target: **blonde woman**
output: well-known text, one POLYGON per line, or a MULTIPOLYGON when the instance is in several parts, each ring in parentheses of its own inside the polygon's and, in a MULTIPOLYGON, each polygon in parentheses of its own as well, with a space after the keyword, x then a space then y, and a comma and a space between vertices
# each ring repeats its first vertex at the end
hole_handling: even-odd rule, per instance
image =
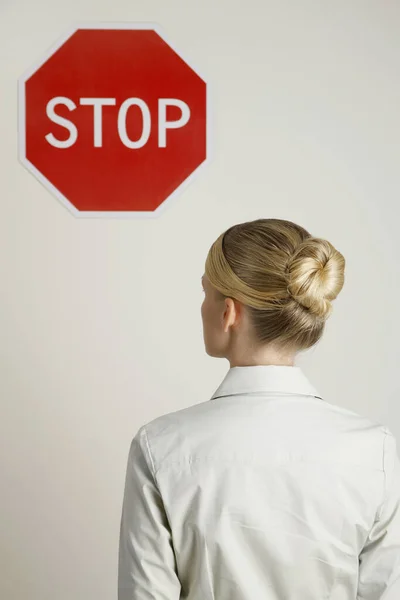
POLYGON ((231 366, 210 400, 159 417, 141 427, 133 439, 129 451, 120 530, 118 600, 362 600, 400 600, 400 468, 395 439, 390 429, 323 399, 295 361, 296 354, 313 346, 321 337, 333 303, 344 285, 345 258, 329 241, 314 237, 298 224, 278 219, 260 219, 235 225, 220 235, 209 250, 202 279, 205 295, 201 309, 205 347, 210 356, 226 358, 231 366))

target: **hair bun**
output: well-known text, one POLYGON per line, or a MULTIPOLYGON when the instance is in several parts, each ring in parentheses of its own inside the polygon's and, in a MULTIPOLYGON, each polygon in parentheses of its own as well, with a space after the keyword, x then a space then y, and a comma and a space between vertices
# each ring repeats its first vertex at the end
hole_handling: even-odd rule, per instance
POLYGON ((331 301, 335 299, 344 285, 344 278, 345 260, 343 256, 329 241, 319 238, 310 237, 304 240, 298 247, 288 262, 286 271, 288 278, 288 284, 287 289, 289 293, 298 303, 306 308, 311 312, 324 319, 328 318, 332 309, 331 301))

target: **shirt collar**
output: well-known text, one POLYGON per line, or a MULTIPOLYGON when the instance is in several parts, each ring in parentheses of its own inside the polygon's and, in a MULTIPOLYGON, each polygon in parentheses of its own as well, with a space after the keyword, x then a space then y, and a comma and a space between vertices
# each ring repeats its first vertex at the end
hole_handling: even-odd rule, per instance
POLYGON ((240 394, 266 392, 271 393, 275 392, 309 396, 313 396, 322 400, 321 396, 308 379, 305 374, 299 366, 279 365, 251 365, 249 366, 236 366, 229 369, 221 383, 211 398, 211 400, 220 397, 240 394))

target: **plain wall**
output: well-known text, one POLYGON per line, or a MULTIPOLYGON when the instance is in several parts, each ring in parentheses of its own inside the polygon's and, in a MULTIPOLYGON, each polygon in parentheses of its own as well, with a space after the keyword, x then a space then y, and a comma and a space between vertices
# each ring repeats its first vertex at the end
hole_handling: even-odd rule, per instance
POLYGON ((346 256, 346 281, 320 343, 297 360, 325 399, 387 424, 398 438, 400 431, 398 344, 399 332, 398 304, 400 297, 398 251, 400 116, 400 4, 395 1, 253 1, 72 0, 58 3, 48 0, 0 0, 0 209, 0 382, 1 390, 0 597, 5 600, 109 600, 116 597, 118 537, 127 454, 132 437, 142 424, 164 413, 208 400, 228 369, 228 362, 207 357, 203 344, 200 308, 203 297, 200 281, 208 248, 220 233, 233 224, 262 217, 277 217, 297 221, 314 235, 328 239, 346 256), (148 21, 158 23, 182 54, 194 63, 211 87, 213 160, 157 219, 77 219, 19 163, 17 156, 17 80, 75 21, 148 21))

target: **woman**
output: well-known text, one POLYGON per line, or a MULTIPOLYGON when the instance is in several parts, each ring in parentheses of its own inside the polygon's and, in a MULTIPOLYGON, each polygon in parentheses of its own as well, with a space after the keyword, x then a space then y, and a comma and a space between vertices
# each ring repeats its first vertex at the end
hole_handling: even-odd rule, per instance
POLYGON ((312 237, 305 229, 287 220, 260 219, 231 227, 214 242, 207 257, 203 281, 205 298, 201 309, 206 350, 210 356, 227 358, 231 367, 210 400, 159 417, 141 427, 133 439, 129 451, 120 530, 118 600, 355 600, 400 599, 400 470, 395 438, 388 428, 323 399, 294 361, 297 353, 313 346, 321 337, 334 300, 344 285, 345 258, 329 241, 312 237))

